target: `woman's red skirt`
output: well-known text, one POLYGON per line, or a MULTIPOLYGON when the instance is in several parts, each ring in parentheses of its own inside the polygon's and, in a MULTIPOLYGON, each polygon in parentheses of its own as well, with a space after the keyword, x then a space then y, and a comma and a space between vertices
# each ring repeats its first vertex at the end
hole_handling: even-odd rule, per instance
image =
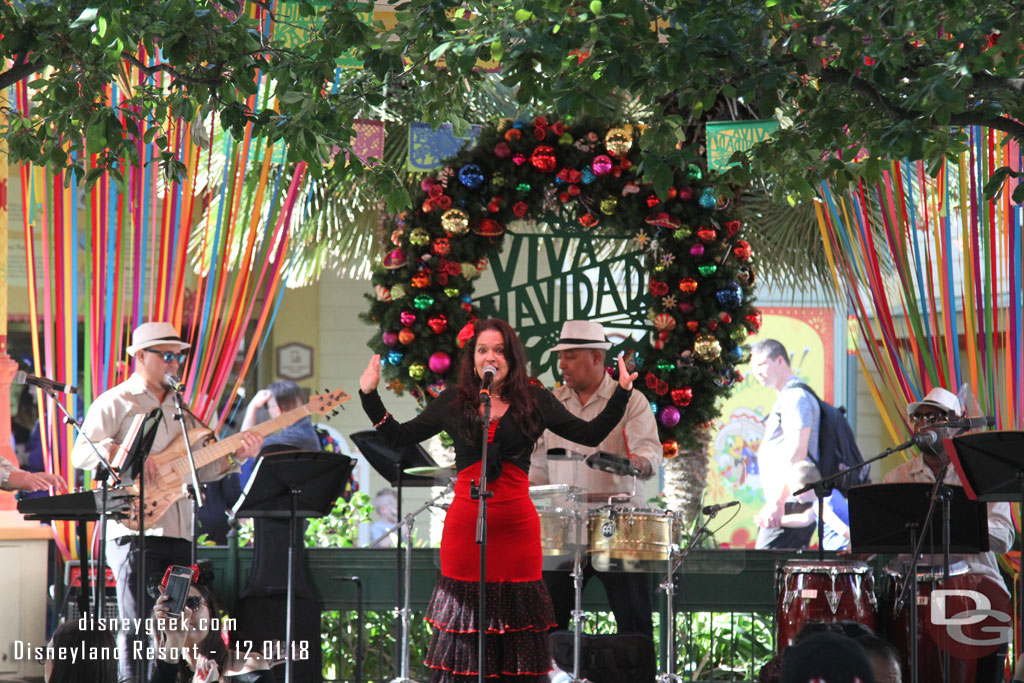
MULTIPOLYGON (((542 564, 539 517, 529 496, 528 475, 516 466, 506 464, 500 477, 487 484, 493 495, 488 501, 487 510, 485 676, 492 679, 509 679, 518 683, 546 682, 550 664, 547 630, 555 625, 552 605, 541 576, 542 564)), ((425 662, 434 670, 432 683, 459 683, 477 678, 478 666, 479 545, 475 541, 478 502, 470 498, 470 479, 479 479, 480 466, 478 462, 460 472, 455 487, 455 497, 447 512, 441 545, 441 577, 435 589, 425 618, 435 627, 425 662)))

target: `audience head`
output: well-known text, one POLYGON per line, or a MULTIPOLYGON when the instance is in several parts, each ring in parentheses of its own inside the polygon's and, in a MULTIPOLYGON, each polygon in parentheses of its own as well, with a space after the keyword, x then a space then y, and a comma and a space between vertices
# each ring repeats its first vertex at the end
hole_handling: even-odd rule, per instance
POLYGON ((862 648, 867 656, 872 668, 876 683, 902 683, 902 672, 899 653, 893 645, 876 635, 871 634, 853 637, 862 648))
POLYGON ((875 683, 872 668, 864 651, 853 638, 830 630, 809 635, 798 641, 783 653, 781 683, 875 683))
MULTIPOLYGON (((267 388, 272 394, 277 407, 277 414, 289 411, 301 406, 305 403, 305 396, 301 387, 294 382, 289 380, 283 380, 270 384, 267 388)), ((270 417, 277 417, 273 413, 270 417)))
POLYGON ((781 390, 793 373, 789 361, 789 356, 785 347, 775 339, 765 339, 758 342, 751 347, 750 365, 753 373, 760 383, 767 387, 781 390))
POLYGON ((48 656, 44 664, 44 680, 48 683, 117 683, 118 678, 117 663, 117 649, 112 631, 80 629, 77 621, 67 621, 61 623, 54 632, 49 643, 53 656, 48 656), (60 652, 96 652, 96 657, 81 657, 59 656, 60 652))

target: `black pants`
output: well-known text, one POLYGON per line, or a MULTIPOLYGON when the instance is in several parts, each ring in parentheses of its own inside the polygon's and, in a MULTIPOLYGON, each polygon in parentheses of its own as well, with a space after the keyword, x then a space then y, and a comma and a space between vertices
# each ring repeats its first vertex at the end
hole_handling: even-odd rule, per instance
MULTIPOLYGON (((594 575, 600 580, 608 597, 609 605, 616 619, 619 633, 639 633, 653 638, 652 608, 650 579, 647 574, 622 572, 598 572, 589 563, 583 570, 583 587, 594 575)), ((569 627, 575 597, 572 577, 569 572, 559 571, 543 571, 543 577, 552 601, 558 629, 565 630, 569 627)))
MULTIPOLYGON (((115 576, 119 615, 121 619, 145 619, 151 615, 156 600, 144 588, 141 596, 137 594, 138 542, 138 536, 124 536, 107 542, 107 562, 115 576)), ((147 536, 144 550, 146 586, 159 582, 168 566, 174 564, 191 565, 191 543, 185 539, 147 536)), ((133 628, 120 630, 117 636, 119 651, 119 680, 123 683, 143 683, 147 678, 147 660, 148 634, 133 628)))

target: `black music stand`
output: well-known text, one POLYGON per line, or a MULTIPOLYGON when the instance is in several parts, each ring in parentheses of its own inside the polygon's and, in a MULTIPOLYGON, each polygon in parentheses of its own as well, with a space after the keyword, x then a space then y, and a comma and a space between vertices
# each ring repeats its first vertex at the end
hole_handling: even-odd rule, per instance
MULTIPOLYGON (((913 553, 909 523, 921 524, 927 512, 932 484, 926 483, 861 484, 849 489, 848 497, 851 538, 850 550, 854 553, 913 553)), ((965 489, 952 485, 953 497, 951 501, 950 553, 973 554, 989 551, 986 505, 968 499, 965 489)), ((934 515, 928 529, 920 530, 917 535, 930 533, 934 539, 942 539, 942 516, 934 515)))
MULTIPOLYGON (((434 486, 438 484, 434 477, 408 474, 403 470, 415 467, 436 467, 437 463, 432 460, 426 450, 419 443, 412 446, 392 446, 386 443, 376 430, 372 429, 351 433, 350 438, 374 469, 388 481, 390 485, 397 488, 397 518, 402 520, 403 486, 415 486, 419 487, 434 486)), ((396 544, 396 609, 403 604, 403 587, 402 583, 403 569, 402 535, 400 531, 396 544)), ((396 621, 395 661, 401 661, 401 624, 396 621)))
POLYGON ((283 451, 258 460, 245 488, 232 511, 234 518, 259 517, 277 519, 288 519, 290 524, 286 602, 285 637, 285 682, 292 683, 292 625, 294 556, 297 543, 297 519, 321 517, 330 513, 336 500, 343 492, 355 463, 353 459, 336 453, 300 451, 283 451))

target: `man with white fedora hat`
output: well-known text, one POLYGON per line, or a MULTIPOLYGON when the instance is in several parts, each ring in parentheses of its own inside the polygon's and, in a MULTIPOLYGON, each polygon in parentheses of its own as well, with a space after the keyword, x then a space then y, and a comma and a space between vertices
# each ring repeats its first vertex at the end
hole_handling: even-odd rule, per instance
MULTIPOLYGON (((958 396, 941 387, 934 387, 922 400, 911 402, 907 407, 907 414, 915 436, 933 433, 936 437, 920 443, 921 455, 891 470, 883 479, 883 483, 934 483, 942 468, 949 462, 942 441, 961 432, 959 428, 949 426, 950 421, 963 416, 963 409, 958 396)), ((1015 534, 1008 502, 987 503, 989 544, 990 552, 951 556, 951 560, 961 560, 965 562, 970 573, 985 576, 993 580, 989 584, 1009 595, 995 556, 1008 552, 1013 546, 1015 534)), ((986 683, 1005 680, 1003 667, 1007 649, 1006 645, 977 660, 974 681, 986 683)), ((951 465, 947 470, 943 480, 946 485, 960 487, 962 483, 951 465)), ((931 564, 942 564, 942 558, 931 564)))
MULTIPOLYGON (((99 464, 93 445, 110 461, 126 438, 135 417, 158 409, 162 412, 150 453, 155 455, 167 449, 183 434, 175 419, 176 411, 171 383, 175 383, 190 346, 169 322, 147 322, 138 326, 126 351, 135 361, 134 372, 128 379, 97 397, 90 406, 71 454, 72 465, 81 469, 96 469, 99 464)), ((160 517, 145 522, 144 564, 147 586, 154 574, 158 580, 170 564, 191 565, 192 514, 191 503, 183 498, 178 500, 160 517)), ((106 550, 108 563, 115 575, 120 618, 132 620, 147 617, 152 611, 155 599, 147 594, 137 596, 138 533, 118 521, 110 523, 106 550)), ((241 434, 241 447, 232 455, 199 468, 200 481, 213 481, 239 469, 237 461, 256 456, 264 439, 254 431, 241 434)), ((120 653, 120 681, 143 681, 146 661, 135 657, 133 643, 147 639, 145 632, 123 629, 117 634, 120 653)), ((152 482, 160 476, 161 468, 154 459, 145 462, 145 480, 152 482)), ((190 430, 203 426, 191 412, 185 410, 185 427, 190 430)))
MULTIPOLYGON (((587 467, 579 460, 548 458, 548 451, 562 449, 569 453, 593 451, 546 431, 537 443, 531 459, 530 481, 532 485, 563 484, 579 486, 586 496, 583 511, 606 504, 609 498, 618 494, 623 506, 642 508, 649 507, 648 500, 657 490, 648 491, 644 480, 656 476, 662 464, 662 449, 653 412, 642 392, 634 391, 621 421, 598 447, 598 451, 628 458, 639 473, 634 494, 634 477, 614 474, 587 467)), ((557 354, 562 383, 552 393, 570 412, 583 419, 591 419, 602 410, 618 384, 605 370, 605 353, 611 346, 600 323, 584 320, 570 320, 563 323, 559 341, 550 351, 557 354)), ((650 579, 647 574, 622 572, 599 572, 589 563, 584 572, 584 582, 596 575, 604 585, 620 633, 631 632, 653 637, 650 579)), ((575 595, 569 571, 544 571, 544 578, 553 602, 558 629, 567 629, 575 595)))

